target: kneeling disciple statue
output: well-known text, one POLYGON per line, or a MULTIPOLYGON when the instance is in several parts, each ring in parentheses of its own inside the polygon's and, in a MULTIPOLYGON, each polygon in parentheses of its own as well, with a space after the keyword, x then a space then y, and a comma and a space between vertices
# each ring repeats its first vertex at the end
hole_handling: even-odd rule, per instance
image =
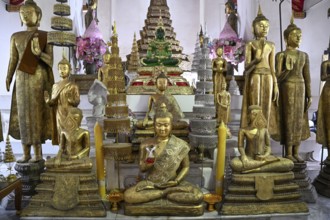
POLYGON ((263 115, 261 107, 256 105, 249 106, 249 122, 248 126, 239 130, 238 141, 238 149, 240 153, 240 158, 235 158, 232 160, 230 165, 234 172, 245 173, 268 172, 284 172, 292 170, 293 166, 293 162, 288 159, 283 158, 279 158, 271 155, 270 136, 268 132, 267 125, 267 121, 263 115), (244 142, 247 144, 244 147, 244 142))
POLYGON ((81 121, 83 117, 82 112, 79 108, 71 107, 68 111, 68 115, 64 123, 64 128, 60 135, 60 148, 56 157, 50 159, 45 162, 46 169, 53 172, 55 171, 60 172, 71 171, 89 171, 92 167, 91 161, 89 157, 90 147, 90 140, 89 131, 86 130, 80 127, 81 121))
POLYGON ((230 165, 233 171, 231 184, 228 188, 223 206, 222 205, 221 214, 226 215, 253 215, 279 213, 308 213, 308 208, 306 204, 300 200, 301 195, 298 190, 299 186, 294 183, 294 173, 291 171, 295 165, 290 159, 276 157, 271 155, 270 136, 267 127, 267 121, 262 112, 262 108, 257 105, 251 105, 248 110, 248 125, 240 129, 238 139, 238 149, 240 153, 240 157, 236 157, 231 161, 230 165))
POLYGON ((202 204, 203 198, 203 193, 198 187, 184 180, 189 170, 189 159, 188 155, 190 148, 187 143, 171 134, 173 118, 171 113, 167 111, 165 104, 162 104, 160 109, 156 113, 154 120, 154 128, 156 136, 142 142, 140 146, 140 153, 139 166, 141 171, 147 173, 146 179, 139 182, 135 185, 125 191, 124 198, 126 203, 125 208, 125 214, 130 215, 168 215, 197 216, 203 214, 203 208, 202 204))

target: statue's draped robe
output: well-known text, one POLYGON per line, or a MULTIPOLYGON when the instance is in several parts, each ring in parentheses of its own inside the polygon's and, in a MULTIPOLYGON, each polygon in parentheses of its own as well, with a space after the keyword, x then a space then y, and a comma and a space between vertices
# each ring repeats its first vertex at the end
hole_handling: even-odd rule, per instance
POLYGON ((293 65, 292 71, 285 68, 286 64, 292 55, 288 55, 286 51, 276 54, 276 63, 281 62, 283 67, 282 70, 276 70, 276 72, 281 72, 280 76, 277 76, 279 85, 279 107, 274 106, 270 124, 270 133, 273 139, 280 141, 280 143, 287 146, 290 145, 300 145, 300 142, 310 137, 307 111, 305 111, 306 105, 306 97, 311 97, 311 95, 309 65, 309 59, 307 54, 297 50, 297 59, 293 65))
POLYGON ((172 180, 176 177, 177 173, 176 173, 184 157, 188 155, 190 148, 186 142, 172 135, 169 140, 163 152, 159 156, 155 162, 153 168, 148 174, 148 180, 158 184, 164 184, 171 180, 172 180))
MULTIPOLYGON (((322 144, 329 147, 330 141, 330 81, 328 78, 324 85, 322 91, 319 101, 317 116, 317 132, 316 139, 319 144, 322 144)), ((327 68, 325 73, 321 73, 321 74, 325 74, 327 75, 323 77, 329 76, 330 72, 330 64, 327 64, 327 68)), ((330 61, 325 61, 329 63, 330 63, 330 61)))
POLYGON ((64 127, 64 123, 66 118, 68 114, 69 107, 77 107, 80 101, 80 95, 78 86, 67 79, 65 79, 53 85, 52 90, 51 98, 50 102, 55 104, 56 114, 56 126, 53 127, 54 131, 57 130, 57 132, 53 132, 59 137, 60 134, 64 127))
MULTIPOLYGON (((40 58, 32 54, 31 47, 31 41, 35 32, 33 31, 21 31, 13 34, 11 40, 11 61, 9 65, 10 70, 13 60, 17 59, 17 65, 14 88, 13 90, 9 128, 9 134, 16 139, 21 139, 22 144, 39 144, 44 143, 46 139, 50 139, 52 134, 52 117, 51 110, 44 101, 44 91, 51 92, 51 88, 54 82, 52 67, 43 62, 40 58)), ((47 32, 37 31, 39 35, 39 42, 42 52, 53 56, 52 46, 47 45, 47 32)))

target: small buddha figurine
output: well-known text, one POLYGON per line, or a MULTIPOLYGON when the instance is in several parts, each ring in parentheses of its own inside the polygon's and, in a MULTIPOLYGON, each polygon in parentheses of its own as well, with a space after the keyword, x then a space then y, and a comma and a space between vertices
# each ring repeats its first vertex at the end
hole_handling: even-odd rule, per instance
POLYGON ((330 161, 330 111, 329 113, 330 105, 330 60, 328 60, 321 63, 321 81, 325 81, 320 98, 318 107, 317 124, 317 128, 316 139, 318 143, 323 145, 327 147, 328 153, 327 160, 330 161))
POLYGON ((69 61, 63 56, 62 60, 58 63, 58 67, 59 75, 63 79, 53 85, 50 97, 49 94, 46 90, 44 93, 45 102, 50 106, 54 108, 56 112, 56 127, 53 128, 54 136, 58 136, 57 141, 53 139, 53 144, 58 144, 60 140, 59 140, 62 129, 63 131, 64 122, 67 117, 69 107, 77 107, 80 102, 80 94, 78 85, 71 81, 70 82, 69 76, 71 72, 71 66, 69 61))
POLYGON ((50 92, 54 82, 54 78, 52 70, 53 62, 53 46, 47 43, 47 32, 38 30, 42 16, 42 9, 32 0, 27 0, 19 7, 19 13, 22 24, 26 25, 26 30, 17 32, 11 36, 10 49, 10 57, 6 81, 6 89, 9 90, 14 77, 14 83, 9 124, 9 134, 16 139, 21 140, 23 151, 23 157, 17 161, 18 163, 37 162, 43 160, 42 153, 42 144, 48 139, 57 138, 52 136, 52 123, 51 110, 44 101, 44 90, 50 92), (34 151, 34 156, 31 158, 31 146, 34 151))
POLYGON ((276 157, 271 155, 270 136, 268 132, 267 126, 267 122, 262 112, 262 107, 255 105, 249 106, 249 122, 248 126, 240 129, 238 136, 238 149, 240 153, 240 159, 238 156, 231 161, 230 165, 233 171, 237 173, 247 173, 270 172, 284 172, 291 171, 293 167, 293 163, 290 159, 276 157))
MULTIPOLYGON (((203 194, 199 188, 192 184, 183 180, 189 172, 189 158, 188 154, 190 150, 189 145, 181 139, 171 135, 173 118, 171 113, 166 109, 166 105, 162 102, 161 107, 155 116, 154 123, 155 137, 143 141, 140 146, 139 166, 141 171, 146 173, 146 179, 139 182, 125 191, 124 196, 125 202, 131 204, 142 204, 158 200, 165 201, 163 207, 166 208, 169 203, 165 200, 169 200, 171 203, 178 204, 183 204, 186 206, 200 205, 203 199, 203 194)), ((158 211, 162 214, 162 209, 158 211)))
MULTIPOLYGON (((230 119, 230 111, 231 97, 230 93, 226 91, 226 87, 227 85, 225 81, 223 81, 221 85, 221 90, 220 92, 216 94, 217 106, 217 123, 221 124, 219 123, 223 122, 226 126, 227 125, 230 119)), ((233 137, 232 136, 228 127, 227 128, 227 137, 229 138, 233 137)))
POLYGON ((213 91, 215 99, 215 103, 217 103, 217 95, 222 89, 222 83, 227 81, 226 80, 227 63, 226 61, 223 57, 223 49, 222 47, 218 47, 216 51, 217 55, 217 58, 213 59, 212 62, 212 66, 213 74, 212 72, 213 86, 213 91))
POLYGON ((278 89, 274 66, 275 48, 274 43, 267 40, 267 37, 269 29, 269 21, 262 13, 259 5, 258 15, 253 22, 253 32, 255 36, 254 40, 247 42, 245 50, 245 69, 244 73, 245 77, 245 85, 243 93, 243 98, 241 118, 241 127, 245 127, 247 124, 247 113, 249 105, 258 105, 262 107, 262 111, 267 122, 267 127, 268 129, 272 102, 277 102, 278 96, 278 89))
MULTIPOLYGON (((305 161, 299 156, 299 150, 301 141, 310 137, 310 134, 307 111, 310 106, 312 101, 311 90, 311 82, 309 66, 309 58, 307 53, 298 50, 301 40, 302 33, 300 28, 295 25, 292 17, 291 23, 284 32, 284 37, 286 44, 286 50, 276 54, 276 74, 280 92, 278 111, 279 118, 276 124, 278 128, 273 129, 279 131, 278 138, 273 138, 285 146, 285 157, 295 162, 301 162, 305 161)), ((271 132, 273 137, 273 132, 271 132)))
POLYGON ((108 76, 109 78, 110 72, 110 64, 111 54, 108 49, 107 49, 103 56, 103 63, 102 67, 99 68, 98 73, 98 80, 100 81, 106 86, 109 81, 108 76))
POLYGON ((184 118, 184 115, 180 108, 180 107, 175 98, 173 95, 166 93, 166 91, 168 84, 168 79, 165 75, 164 72, 161 72, 156 79, 156 86, 158 90, 157 94, 150 95, 148 102, 148 109, 145 117, 143 121, 138 121, 136 125, 138 127, 136 128, 145 129, 147 128, 152 129, 154 124, 152 119, 155 113, 160 107, 162 103, 165 103, 167 107, 168 111, 172 113, 173 119, 174 129, 182 129, 187 127, 189 125, 184 121, 179 121, 184 118))
POLYGON ((165 30, 161 16, 159 19, 158 26, 155 32, 155 39, 149 43, 146 58, 142 58, 141 63, 145 66, 161 66, 159 65, 168 66, 176 66, 179 64, 179 60, 175 58, 172 57, 172 50, 170 42, 168 42, 165 38, 165 30))
POLYGON ((92 167, 92 163, 89 158, 90 146, 90 138, 89 131, 80 127, 82 118, 82 111, 78 108, 72 107, 68 109, 68 114, 66 119, 64 123, 64 128, 61 133, 61 141, 59 145, 60 148, 56 156, 56 157, 50 159, 45 162, 45 165, 48 171, 55 172, 90 172, 92 167))
POLYGON ((87 4, 88 8, 88 9, 85 15, 85 28, 87 29, 91 23, 95 16, 95 15, 97 8, 98 0, 89 0, 89 4, 87 4))

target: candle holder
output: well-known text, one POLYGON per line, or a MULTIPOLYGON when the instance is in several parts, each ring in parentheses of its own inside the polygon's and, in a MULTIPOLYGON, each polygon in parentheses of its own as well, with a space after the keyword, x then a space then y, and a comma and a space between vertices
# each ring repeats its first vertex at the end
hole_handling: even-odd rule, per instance
POLYGON ((107 194, 107 199, 108 199, 110 203, 111 211, 115 212, 119 210, 119 202, 123 201, 124 199, 124 194, 118 189, 113 189, 113 191, 112 189, 108 195, 107 194))
POLYGON ((216 194, 208 193, 209 194, 204 194, 204 200, 207 204, 207 211, 212 212, 210 211, 215 211, 215 204, 221 201, 222 201, 222 197, 220 195, 216 194))

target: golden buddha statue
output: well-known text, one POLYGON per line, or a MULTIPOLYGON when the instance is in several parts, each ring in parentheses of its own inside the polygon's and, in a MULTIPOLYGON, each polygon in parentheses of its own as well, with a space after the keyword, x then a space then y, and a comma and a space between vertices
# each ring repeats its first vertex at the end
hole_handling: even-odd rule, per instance
POLYGON ((267 125, 267 121, 262 113, 262 107, 255 105, 249 106, 249 124, 247 127, 239 129, 238 142, 238 149, 240 153, 240 158, 237 157, 232 160, 230 166, 234 172, 242 173, 277 172, 284 172, 291 171, 293 167, 293 163, 291 160, 283 158, 279 158, 271 155, 270 136, 268 132, 267 125), (244 148, 244 141, 247 144, 244 148))
MULTIPOLYGON (((162 206, 166 211, 154 208, 153 215, 157 214, 180 215, 180 213, 175 213, 168 211, 170 206, 178 207, 181 203, 185 207, 201 205, 203 198, 203 194, 199 188, 192 184, 183 180, 189 172, 189 158, 188 154, 190 150, 189 144, 171 134, 173 118, 171 113, 166 109, 166 105, 163 103, 157 112, 154 120, 155 128, 155 137, 143 141, 140 146, 139 168, 143 172, 147 172, 147 178, 139 182, 134 186, 127 189, 124 194, 124 198, 126 203, 125 208, 125 214, 130 214, 134 215, 140 213, 132 211, 132 206, 140 204, 140 210, 148 206, 142 206, 157 200, 162 204, 155 203, 155 206, 162 206)), ((203 214, 199 212, 198 215, 203 214)))
POLYGON ((51 45, 47 44, 47 32, 38 30, 42 15, 42 11, 33 0, 27 0, 19 9, 21 22, 28 28, 24 31, 17 32, 12 35, 10 45, 10 57, 6 81, 6 87, 9 92, 13 77, 16 71, 14 89, 13 87, 12 102, 9 126, 9 134, 16 139, 20 139, 23 147, 23 156, 17 163, 34 162, 42 160, 42 143, 51 138, 52 132, 51 110, 44 101, 44 90, 50 92, 54 81, 52 70, 53 60, 53 49, 51 45), (31 160, 31 145, 34 149, 34 156, 31 160))
POLYGON ((223 55, 223 49, 222 47, 218 47, 216 51, 217 55, 217 58, 213 59, 212 62, 212 68, 213 72, 212 76, 213 82, 213 91, 215 99, 215 102, 213 103, 217 103, 216 97, 218 93, 222 90, 222 82, 225 82, 226 84, 226 78, 227 64, 226 60, 222 57, 223 55))
POLYGON ((44 94, 45 102, 50 106, 54 108, 56 112, 56 127, 53 128, 54 133, 54 137, 58 137, 58 143, 54 139, 52 144, 58 144, 60 141, 60 134, 64 127, 64 123, 67 117, 68 113, 68 109, 71 107, 77 107, 80 102, 80 95, 78 85, 70 81, 69 76, 71 72, 71 66, 69 61, 63 56, 62 60, 58 63, 58 67, 59 75, 63 79, 53 85, 50 98, 48 91, 45 91, 44 94))
POLYGON ((301 162, 305 161, 299 156, 299 150, 301 141, 310 137, 310 133, 307 112, 312 102, 311 93, 311 82, 309 68, 309 59, 307 54, 298 50, 301 40, 302 33, 300 28, 295 25, 292 18, 291 23, 284 32, 284 37, 286 44, 286 50, 276 54, 276 74, 280 92, 279 105, 276 112, 278 115, 273 131, 271 131, 272 137, 276 140, 280 141, 285 147, 285 157, 295 162, 301 162))
POLYGON ((262 13, 259 5, 258 15, 253 22, 253 32, 255 36, 255 40, 248 42, 245 49, 245 85, 243 93, 243 100, 241 118, 241 127, 247 127, 247 113, 249 105, 258 105, 262 107, 262 111, 267 122, 267 129, 268 127, 272 101, 276 102, 278 98, 278 90, 277 81, 275 75, 274 65, 275 47, 274 42, 267 41, 267 37, 269 29, 269 21, 262 13))
MULTIPOLYGON (((230 112, 231 96, 230 94, 226 89, 227 86, 226 81, 223 81, 221 85, 221 90, 219 93, 215 94, 216 99, 217 113, 217 122, 219 125, 222 121, 227 127, 227 125, 230 120, 230 112)), ((228 127, 227 128, 227 138, 231 138, 232 136, 228 127)))
POLYGON ((110 64, 111 54, 108 49, 107 49, 103 56, 103 63, 102 67, 99 68, 98 73, 98 80, 102 82, 103 84, 107 86, 108 82, 109 82, 108 78, 110 74, 110 64))
POLYGON ((184 115, 179 106, 174 96, 170 94, 166 93, 166 91, 168 84, 168 79, 163 72, 161 72, 156 79, 156 86, 158 90, 157 94, 150 95, 148 102, 148 109, 145 117, 143 121, 138 121, 136 125, 137 128, 142 129, 153 129, 153 127, 154 123, 152 119, 155 113, 160 107, 162 103, 165 103, 169 112, 171 112, 171 113, 173 117, 173 127, 175 130, 178 129, 183 129, 187 127, 188 123, 184 121, 179 121, 184 118, 184 115))
POLYGON ((79 108, 73 107, 68 108, 68 114, 64 123, 64 128, 61 133, 61 141, 59 145, 60 148, 56 156, 56 157, 50 159, 45 162, 45 165, 48 171, 55 172, 70 172, 74 171, 81 172, 90 172, 92 167, 92 163, 89 158, 90 146, 90 138, 89 131, 85 129, 80 128, 82 117, 83 119, 82 112, 79 108))
POLYGON ((145 66, 176 66, 179 64, 179 60, 175 58, 172 57, 172 52, 171 43, 166 40, 165 37, 165 28, 163 24, 162 17, 159 18, 158 26, 155 32, 155 39, 149 43, 146 57, 141 59, 141 63, 145 66))
POLYGON ((98 0, 89 0, 87 4, 88 9, 85 15, 85 28, 87 29, 90 25, 92 21, 96 15, 97 6, 98 4, 98 0))
POLYGON ((328 151, 328 153, 327 160, 330 161, 330 111, 329 113, 330 105, 330 60, 328 60, 321 63, 321 81, 325 81, 320 98, 318 107, 317 124, 317 128, 316 139, 318 143, 323 145, 327 147, 328 151))

